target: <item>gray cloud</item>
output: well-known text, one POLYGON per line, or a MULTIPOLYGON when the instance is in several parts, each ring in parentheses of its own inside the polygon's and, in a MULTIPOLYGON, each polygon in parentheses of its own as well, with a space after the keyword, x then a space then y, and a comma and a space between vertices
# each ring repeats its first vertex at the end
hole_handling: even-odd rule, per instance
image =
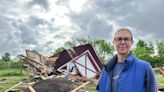
POLYGON ((54 48, 54 44, 53 46, 54 41, 49 41, 47 42, 43 43, 45 44, 37 44, 37 46, 32 49, 35 50, 44 55, 45 55, 45 53, 48 55, 52 55, 53 54, 55 49, 54 48))
MULTIPOLYGON (((61 39, 64 42, 63 40, 69 40, 71 35, 72 38, 81 37, 83 38, 88 37, 99 39, 103 39, 108 40, 112 38, 114 27, 119 26, 117 27, 124 26, 128 26, 132 28, 135 36, 138 37, 142 37, 147 40, 151 40, 153 39, 157 40, 164 39, 162 29, 164 29, 164 5, 163 7, 164 1, 162 0, 104 0, 89 0, 85 3, 80 12, 73 11, 69 5, 71 0, 58 0, 53 3, 49 3, 48 0, 32 0, 28 1, 14 0, 2 0, 0 4, 0 29, 1 27, 0 34, 0 55, 6 52, 10 52, 13 54, 18 54, 22 53, 26 49, 34 49, 40 52, 45 53, 53 50, 53 49, 58 46, 54 45, 61 43, 61 39), (70 10, 62 16, 68 17, 70 21, 72 26, 68 27, 64 25, 58 25, 54 16, 49 20, 43 19, 37 14, 53 12, 49 9, 49 5, 61 6, 70 10), (43 7, 37 11, 32 7, 36 5, 43 7), (49 34, 51 35, 49 38, 49 34)), ((58 12, 54 11, 54 13, 55 14, 58 12)))
POLYGON ((57 35, 54 36, 55 40, 56 38, 59 39, 64 39, 66 38, 62 35, 57 34, 57 35))
POLYGON ((90 11, 84 11, 80 13, 78 13, 71 11, 73 12, 71 12, 68 14, 66 15, 71 18, 71 20, 74 24, 75 25, 79 27, 79 29, 80 27, 82 31, 87 31, 87 27, 89 22, 96 16, 93 15, 95 14, 90 11))
POLYGON ((110 36, 110 32, 111 32, 113 28, 112 29, 112 25, 109 25, 106 23, 107 22, 101 19, 95 18, 91 21, 90 22, 88 25, 88 27, 87 32, 88 30, 87 34, 90 34, 92 38, 104 39, 108 39, 110 36))
POLYGON ((55 2, 57 5, 66 5, 67 6, 70 1, 71 0, 59 0, 55 2))
POLYGON ((27 25, 20 25, 19 28, 20 32, 20 36, 22 40, 22 44, 37 44, 37 39, 36 41, 37 36, 36 38, 37 35, 37 32, 33 29, 31 28, 27 25))
MULTIPOLYGON (((39 42, 38 42, 41 37, 39 34, 41 30, 42 31, 44 30, 38 27, 40 25, 49 25, 46 20, 42 19, 38 17, 33 14, 29 15, 25 13, 28 13, 32 11, 32 10, 28 9, 30 8, 28 7, 23 6, 26 5, 26 2, 21 2, 18 0, 13 1, 11 0, 2 0, 0 6, 0 14, 1 12, 0 19, 0 29, 1 27, 0 34, 0 40, 1 38, 0 45, 0 54, 3 54, 7 52, 12 53, 10 54, 15 55, 21 54, 23 53, 25 49, 31 49, 31 48, 39 46, 39 42), (24 17, 24 14, 26 14, 26 17, 24 17)), ((42 1, 36 0, 38 1, 33 1, 33 3, 37 3, 41 4, 41 2, 47 2, 46 0, 42 1)), ((44 3, 44 8, 48 8, 48 3, 44 3)))
POLYGON ((1 27, 0 34, 0 40, 1 38, 0 45, 1 50, 0 48, 0 54, 6 53, 7 52, 11 52, 13 54, 18 54, 20 50, 21 46, 19 43, 20 41, 15 34, 16 31, 14 29, 11 25, 12 21, 12 19, 7 17, 3 17, 5 16, 0 15, 0 29, 1 27))
POLYGON ((163 0, 159 0, 157 3, 157 1, 149 2, 148 1, 143 3, 142 5, 141 3, 141 8, 143 8, 136 11, 138 12, 135 12, 130 16, 123 18, 125 19, 119 20, 118 21, 119 24, 124 26, 128 25, 132 27, 142 31, 142 36, 147 36, 149 32, 153 34, 153 38, 150 40, 159 39, 164 39, 163 34, 164 25, 163 21, 164 23, 164 9, 163 11, 164 5, 163 7, 164 2, 163 0))
POLYGON ((164 39, 162 29, 164 29, 164 9, 163 11, 164 5, 163 7, 164 1, 162 0, 158 0, 160 1, 152 0, 150 3, 150 0, 125 0, 124 1, 120 0, 97 0, 93 1, 88 1, 84 7, 82 12, 78 13, 77 14, 73 12, 69 13, 69 16, 73 23, 78 26, 82 30, 80 31, 85 31, 87 30, 89 32, 83 32, 85 33, 92 36, 93 35, 106 39, 108 35, 102 35, 107 32, 109 32, 106 30, 112 30, 112 25, 105 24, 108 22, 106 21, 111 21, 115 22, 118 26, 129 26, 136 30, 135 31, 134 34, 138 35, 143 34, 141 35, 148 38, 145 40, 150 40, 149 35, 146 36, 147 33, 151 33, 152 35, 152 39, 164 39), (99 16, 99 19, 102 21, 96 21, 96 19, 93 23, 89 22, 92 21, 95 16, 99 16), (98 30, 96 29, 101 29, 101 33, 100 31, 93 32, 93 30, 98 30), (88 27, 89 29, 86 28, 88 27))
POLYGON ((9 24, 9 19, 5 17, 0 15, 0 25, 1 31, 0 31, 2 35, 5 31, 8 31, 9 27, 8 29, 9 25, 8 22, 9 24))
POLYGON ((29 6, 37 4, 44 8, 44 9, 48 10, 49 7, 48 2, 47 0, 33 0, 28 3, 29 6))
POLYGON ((139 0, 138 1, 130 0, 123 0, 125 1, 119 0, 96 0, 92 1, 88 1, 84 6, 84 10, 83 9, 82 13, 86 14, 85 13, 84 11, 90 12, 89 13, 94 15, 97 16, 95 15, 100 15, 106 18, 106 20, 115 20, 119 18, 119 17, 126 16, 130 14, 135 11, 136 8, 139 7, 139 0))
POLYGON ((47 21, 36 16, 30 16, 28 22, 28 23, 30 26, 34 26, 43 25, 49 23, 47 21))

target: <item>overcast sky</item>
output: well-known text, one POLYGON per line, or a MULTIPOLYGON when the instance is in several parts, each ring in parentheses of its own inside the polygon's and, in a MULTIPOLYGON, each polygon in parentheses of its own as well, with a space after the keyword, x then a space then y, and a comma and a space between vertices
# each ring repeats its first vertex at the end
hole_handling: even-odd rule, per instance
POLYGON ((113 32, 120 27, 128 27, 132 29, 134 34, 135 40, 141 39, 147 41, 164 40, 164 0, 1 0, 0 7, 0 54, 5 54, 3 53, 8 52, 13 55, 24 54, 26 49, 32 49, 36 50, 41 53, 47 55, 51 54, 54 50, 54 49, 63 45, 65 41, 69 41, 73 38, 81 37, 84 38, 89 36, 94 39, 104 39, 110 42, 112 41, 113 32))

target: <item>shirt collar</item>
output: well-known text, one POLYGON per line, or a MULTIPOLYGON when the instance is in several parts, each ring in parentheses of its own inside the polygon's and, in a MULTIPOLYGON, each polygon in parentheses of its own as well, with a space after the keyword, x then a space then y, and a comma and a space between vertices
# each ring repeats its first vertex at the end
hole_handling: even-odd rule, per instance
MULTIPOLYGON (((116 55, 112 57, 106 65, 103 66, 105 67, 106 71, 111 71, 114 67, 117 62, 117 55, 116 55)), ((132 64, 133 64, 135 57, 133 53, 131 51, 130 53, 124 61, 125 64, 124 69, 126 69, 132 64)))

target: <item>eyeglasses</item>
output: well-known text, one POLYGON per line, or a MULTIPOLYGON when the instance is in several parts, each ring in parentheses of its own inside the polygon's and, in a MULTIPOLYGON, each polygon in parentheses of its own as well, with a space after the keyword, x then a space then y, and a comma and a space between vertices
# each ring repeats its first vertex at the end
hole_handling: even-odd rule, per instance
POLYGON ((128 42, 132 41, 132 37, 115 37, 114 40, 115 41, 118 43, 121 43, 124 39, 124 42, 128 43, 128 42))

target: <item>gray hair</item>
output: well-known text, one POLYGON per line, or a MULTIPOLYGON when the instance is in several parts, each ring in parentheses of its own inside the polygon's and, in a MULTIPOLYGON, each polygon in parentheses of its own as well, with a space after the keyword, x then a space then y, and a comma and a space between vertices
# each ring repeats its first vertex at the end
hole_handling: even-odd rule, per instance
POLYGON ((130 29, 128 28, 122 28, 118 29, 115 33, 115 35, 116 37, 116 33, 117 33, 121 31, 127 31, 129 34, 130 32, 130 34, 132 38, 133 41, 133 35, 130 29))

